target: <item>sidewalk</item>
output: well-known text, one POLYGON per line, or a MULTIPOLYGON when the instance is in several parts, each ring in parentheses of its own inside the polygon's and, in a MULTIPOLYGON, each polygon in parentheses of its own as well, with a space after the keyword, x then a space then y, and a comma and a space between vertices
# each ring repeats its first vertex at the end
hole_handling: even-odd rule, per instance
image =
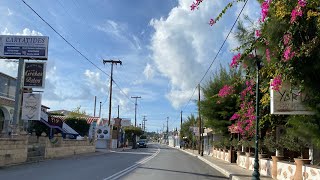
MULTIPOLYGON (((198 151, 196 150, 191 150, 187 149, 187 150, 178 149, 190 155, 197 157, 201 160, 220 172, 226 176, 230 178, 230 180, 251 180, 252 176, 252 171, 248 170, 238 166, 234 163, 229 163, 219 159, 209 156, 206 155, 202 156, 198 155, 198 151)), ((272 178, 267 176, 264 176, 260 175, 260 179, 263 180, 272 180, 272 178)))

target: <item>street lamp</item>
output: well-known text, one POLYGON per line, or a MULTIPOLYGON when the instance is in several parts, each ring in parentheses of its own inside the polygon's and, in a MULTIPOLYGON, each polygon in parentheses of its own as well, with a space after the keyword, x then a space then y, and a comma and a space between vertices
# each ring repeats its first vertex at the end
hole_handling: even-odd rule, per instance
POLYGON ((259 103, 260 99, 259 94, 259 72, 261 68, 261 62, 258 56, 256 55, 256 75, 256 125, 255 142, 255 147, 254 164, 254 170, 252 176, 252 180, 260 180, 259 165, 258 153, 259 143, 258 144, 259 140, 259 103))

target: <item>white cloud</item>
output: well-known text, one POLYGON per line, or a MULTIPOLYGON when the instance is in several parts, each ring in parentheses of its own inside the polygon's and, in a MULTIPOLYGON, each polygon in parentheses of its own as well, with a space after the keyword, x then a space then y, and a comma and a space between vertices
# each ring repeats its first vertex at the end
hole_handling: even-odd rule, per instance
POLYGON ((2 35, 15 35, 30 36, 42 36, 42 33, 34 30, 31 30, 28 28, 23 29, 22 32, 15 33, 11 33, 8 28, 5 28, 4 31, 1 32, 2 35))
MULTIPOLYGON (((152 19, 149 24, 155 29, 155 33, 152 35, 151 44, 152 58, 157 70, 164 76, 170 80, 170 89, 165 97, 172 103, 173 107, 178 108, 184 105, 189 100, 193 90, 202 77, 212 61, 240 11, 244 3, 238 3, 224 14, 220 21, 211 27, 208 23, 211 18, 215 18, 225 6, 227 2, 219 1, 203 1, 198 10, 191 11, 190 6, 193 0, 178 0, 178 6, 172 9, 167 18, 152 19)), ((207 78, 211 77, 211 72, 220 67, 219 62, 225 64, 231 60, 222 58, 228 56, 230 50, 238 46, 238 42, 232 33, 229 37, 226 45, 228 52, 221 52, 206 77, 207 78)), ((259 3, 255 2, 249 2, 244 10, 243 14, 247 15, 255 20, 259 13, 259 3)))
POLYGON ((13 15, 13 12, 8 8, 7 7, 8 13, 7 15, 9 16, 13 15))
POLYGON ((146 79, 152 79, 154 76, 155 71, 152 66, 148 63, 145 68, 143 72, 144 76, 145 74, 146 79))
MULTIPOLYGON (((0 72, 7 74, 13 77, 17 77, 18 64, 16 60, 8 60, 0 59, 0 72)), ((0 33, 2 35, 27 35, 25 36, 31 35, 38 36, 42 36, 42 33, 38 32, 34 30, 31 30, 28 28, 23 29, 22 32, 14 33, 10 32, 8 28, 6 28, 1 32, 0 33)), ((11 12, 9 9, 7 10, 10 12, 11 12)))
POLYGON ((94 72, 89 70, 85 70, 84 75, 85 75, 85 79, 88 85, 98 90, 102 93, 109 91, 109 82, 105 80, 102 80, 100 76, 100 72, 94 72))
POLYGON ((116 22, 112 20, 107 20, 106 22, 101 25, 99 25, 95 26, 96 29, 105 33, 111 37, 112 38, 114 38, 120 42, 121 42, 127 46, 135 50, 142 50, 139 38, 131 33, 128 29, 128 28, 127 24, 123 23, 116 22))
MULTIPOLYGON (((211 27, 208 23, 210 18, 217 16, 218 12, 226 5, 219 1, 203 1, 199 10, 193 11, 190 10, 191 0, 179 0, 179 5, 171 10, 167 18, 153 19, 151 20, 150 25, 154 27, 155 31, 152 37, 151 42, 152 58, 156 67, 159 72, 170 80, 170 90, 166 96, 173 106, 173 107, 178 108, 185 104, 189 99, 193 90, 204 74, 217 52, 223 40, 223 34, 226 24, 230 25, 234 18, 224 17, 229 15, 227 13, 220 22, 211 27)), ((214 63, 212 70, 219 64, 214 63)), ((206 76, 209 78, 210 74, 206 76)))
POLYGON ((124 24, 119 24, 114 21, 110 20, 108 20, 102 25, 95 26, 97 30, 105 32, 105 33, 113 35, 117 37, 118 38, 122 38, 122 31, 123 33, 126 29, 126 25, 124 24))

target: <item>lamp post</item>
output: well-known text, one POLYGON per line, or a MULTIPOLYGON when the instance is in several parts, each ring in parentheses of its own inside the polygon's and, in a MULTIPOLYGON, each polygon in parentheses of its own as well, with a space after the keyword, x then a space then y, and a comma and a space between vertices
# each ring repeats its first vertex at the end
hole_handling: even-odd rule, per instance
POLYGON ((252 180, 260 180, 259 165, 258 153, 259 143, 259 103, 260 99, 259 94, 259 72, 261 68, 261 63, 259 57, 258 58, 256 54, 256 57, 256 94, 256 125, 255 142, 255 147, 254 164, 254 170, 252 176, 252 180))

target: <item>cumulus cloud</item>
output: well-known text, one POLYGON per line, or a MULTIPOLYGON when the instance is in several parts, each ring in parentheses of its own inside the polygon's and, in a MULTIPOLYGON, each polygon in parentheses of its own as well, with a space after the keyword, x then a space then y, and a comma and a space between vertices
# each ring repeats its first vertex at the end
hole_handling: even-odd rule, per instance
MULTIPOLYGON (((89 91, 94 91, 96 96, 100 97, 100 99, 104 99, 103 104, 103 106, 108 106, 109 104, 108 105, 109 98, 108 100, 109 92, 109 82, 110 84, 109 78, 105 79, 102 78, 100 72, 97 72, 89 70, 85 70, 84 74, 87 87, 91 87, 89 91), (96 93, 98 89, 99 94, 96 94, 96 93)), ((114 85, 113 86, 112 103, 112 107, 117 107, 119 104, 121 113, 124 114, 132 111, 132 104, 130 100, 128 99, 129 95, 127 94, 131 93, 129 88, 122 88, 121 91, 114 85)), ((103 114, 105 118, 106 116, 107 118, 108 114, 103 114)), ((117 113, 112 113, 113 115, 117 113)))
POLYGON ((167 18, 153 19, 151 20, 150 24, 155 30, 151 40, 151 44, 152 58, 159 72, 170 80, 171 89, 166 96, 175 108, 178 108, 186 103, 189 99, 194 88, 201 79, 212 60, 223 40, 223 32, 225 25, 231 23, 222 21, 211 28, 208 23, 210 18, 214 17, 223 8, 225 4, 219 1, 203 1, 199 10, 193 11, 195 12, 190 11, 191 0, 179 0, 179 5, 171 10, 167 18))
POLYGON ((89 70, 85 70, 84 75, 85 75, 85 79, 88 85, 100 91, 101 93, 109 91, 108 90, 109 86, 109 82, 101 79, 100 72, 94 72, 89 70))
POLYGON ((22 32, 20 32, 14 33, 10 32, 8 28, 5 28, 4 31, 1 32, 2 35, 16 35, 31 36, 42 36, 42 33, 34 30, 31 30, 28 28, 23 29, 22 32))
POLYGON ((154 76, 155 71, 152 66, 148 63, 145 67, 145 68, 143 72, 144 76, 145 74, 146 79, 152 79, 154 76))
MULTIPOLYGON (((17 77, 18 63, 16 60, 6 60, 0 59, 0 72, 4 73, 13 77, 17 77)), ((35 36, 42 36, 42 33, 39 32, 34 30, 31 30, 28 28, 23 29, 22 32, 20 32, 14 33, 10 32, 8 28, 6 28, 1 32, 0 33, 2 35, 18 35, 35 36)))
MULTIPOLYGON (((152 35, 150 48, 152 52, 152 58, 157 70, 164 76, 170 80, 170 89, 166 96, 173 106, 173 107, 178 108, 184 105, 189 100, 194 88, 197 85, 212 61, 231 27, 243 4, 244 3, 237 3, 236 6, 228 10, 221 20, 213 26, 209 26, 209 22, 210 18, 215 18, 225 6, 227 2, 221 1, 203 1, 198 10, 191 11, 190 6, 193 0, 178 0, 178 6, 172 9, 166 18, 153 19, 149 22, 156 32, 152 35)), ((228 52, 220 52, 223 57, 227 57, 230 50, 238 45, 238 43, 233 35, 231 35, 224 49, 228 48, 228 52)), ((245 9, 245 13, 250 16, 256 15, 252 9, 257 8, 257 3, 249 3, 245 9)), ((220 67, 218 62, 225 63, 220 61, 221 56, 218 57, 210 71, 211 72, 220 67)), ((205 78, 209 78, 211 74, 209 73, 205 78)), ((229 59, 222 59, 224 61, 229 61, 229 59)))

